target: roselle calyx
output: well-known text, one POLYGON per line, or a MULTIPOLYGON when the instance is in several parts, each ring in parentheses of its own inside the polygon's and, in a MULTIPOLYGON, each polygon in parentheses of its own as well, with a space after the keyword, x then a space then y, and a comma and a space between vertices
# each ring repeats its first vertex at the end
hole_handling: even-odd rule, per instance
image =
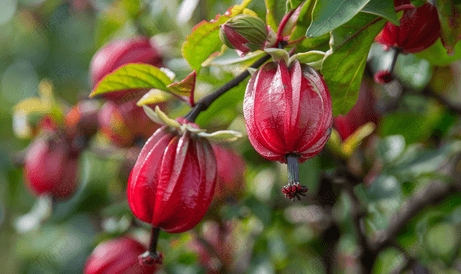
MULTIPOLYGON (((98 82, 104 78, 108 74, 112 72, 123 65, 130 63, 141 63, 148 64, 159 67, 163 67, 163 58, 161 54, 157 49, 153 40, 148 37, 141 36, 127 39, 114 40, 104 46, 96 52, 91 61, 89 71, 91 85, 94 89, 98 82)), ((105 99, 110 99, 116 101, 121 101, 126 102, 125 96, 128 94, 133 95, 127 92, 131 91, 129 90, 123 92, 109 93, 104 95, 105 99)), ((136 97, 141 97, 141 93, 136 97)))
POLYGON ((242 135, 232 131, 224 131, 208 134, 196 124, 182 117, 172 120, 156 106, 155 112, 147 106, 143 106, 148 116, 155 122, 163 125, 148 140, 141 151, 130 175, 127 192, 129 205, 134 215, 141 220, 152 225, 152 233, 148 251, 140 256, 139 260, 141 264, 148 264, 161 263, 162 257, 155 251, 160 230, 170 233, 178 233, 186 231, 192 228, 202 220, 211 203, 215 189, 217 174, 217 166, 215 154, 208 139, 214 140, 223 139, 234 140, 242 135))
POLYGON ((138 265, 138 254, 144 251, 145 249, 144 245, 134 239, 127 237, 109 240, 101 243, 95 248, 87 259, 84 269, 84 274, 101 274, 105 273, 122 274, 151 274, 156 272, 158 266, 152 265, 138 265))
POLYGON ((74 192, 77 186, 78 156, 78 152, 73 149, 70 142, 63 133, 53 132, 53 134, 46 134, 35 139, 27 151, 24 163, 24 172, 26 181, 30 189, 37 195, 49 195, 56 199, 65 199, 70 197, 74 192))
POLYGON ((385 84, 392 81, 392 74, 397 58, 399 54, 416 53, 428 48, 435 43, 440 36, 440 24, 438 16, 437 9, 429 3, 416 7, 408 1, 394 1, 396 8, 396 12, 403 11, 403 15, 400 19, 400 27, 388 22, 383 29, 375 38, 376 41, 384 45, 384 50, 394 49, 393 61, 391 67, 387 70, 378 72, 374 77, 376 82, 381 84, 385 84))
POLYGON ((417 53, 431 46, 440 36, 440 23, 438 17, 437 8, 428 3, 416 8, 413 4, 403 4, 406 2, 401 2, 402 5, 396 6, 396 12, 403 11, 403 15, 400 19, 400 26, 396 26, 390 22, 388 22, 380 33, 376 36, 375 40, 380 43, 383 44, 386 50, 393 47, 400 49, 402 54, 411 53, 417 53))
POLYGON ((298 170, 298 163, 302 163, 318 154, 323 148, 329 137, 332 120, 332 108, 330 95, 327 87, 320 74, 311 67, 296 60, 291 61, 288 66, 286 60, 282 59, 276 62, 269 62, 262 66, 250 79, 246 89, 243 107, 244 116, 249 140, 257 152, 267 159, 288 164, 288 173, 289 178, 288 185, 283 188, 286 197, 291 199, 298 198, 307 191, 307 187, 299 185, 298 170))
MULTIPOLYGON (((165 125, 158 129, 145 144, 131 173, 128 184, 128 200, 132 211, 137 218, 169 233, 177 233, 186 231, 192 228, 202 219, 208 208, 214 193, 217 171, 216 158, 210 143, 207 139, 199 137, 195 133, 188 130, 182 131, 165 125)), ((195 129, 199 127, 181 117, 176 119, 179 124, 187 124, 195 129)))
POLYGON ((235 49, 239 55, 244 56, 244 54, 254 51, 263 49, 267 46, 275 43, 275 34, 263 20, 255 16, 245 14, 241 14, 230 19, 224 24, 220 26, 220 32, 219 34, 222 42, 231 49, 235 49))

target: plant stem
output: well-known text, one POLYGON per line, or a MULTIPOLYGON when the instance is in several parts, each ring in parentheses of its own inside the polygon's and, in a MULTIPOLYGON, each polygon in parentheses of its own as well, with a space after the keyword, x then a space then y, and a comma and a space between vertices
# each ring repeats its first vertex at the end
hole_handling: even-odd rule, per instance
MULTIPOLYGON (((185 115, 184 118, 191 122, 195 122, 196 119, 201 112, 206 110, 214 101, 226 92, 236 86, 240 84, 244 79, 250 75, 249 71, 246 70, 240 74, 235 78, 228 82, 224 85, 212 93, 200 99, 187 115, 185 115)), ((265 55, 259 59, 249 67, 253 68, 258 68, 267 61, 271 58, 270 55, 265 55)))
POLYGON ((157 246, 158 241, 160 232, 160 228, 155 228, 153 227, 151 231, 151 236, 149 244, 149 251, 152 253, 156 254, 157 246))
POLYGON ((402 50, 399 48, 396 47, 392 49, 394 50, 393 58, 390 69, 389 68, 389 73, 391 73, 392 75, 395 66, 396 64, 397 59, 402 50))

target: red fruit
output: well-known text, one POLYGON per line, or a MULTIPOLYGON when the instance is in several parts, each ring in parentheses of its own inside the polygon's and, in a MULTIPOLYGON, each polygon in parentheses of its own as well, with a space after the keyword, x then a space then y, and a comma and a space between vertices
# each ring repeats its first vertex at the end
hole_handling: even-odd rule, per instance
POLYGON ((47 194, 60 199, 68 198, 75 191, 77 183, 78 157, 72 150, 67 140, 59 134, 55 134, 44 137, 35 140, 27 152, 25 159, 25 166, 24 170, 26 180, 31 190, 38 195, 47 194))
POLYGON ((87 259, 84 270, 84 274, 129 274, 127 273, 136 274, 151 274, 156 272, 156 266, 140 265, 138 262, 138 254, 144 252, 145 248, 142 244, 130 238, 123 238, 110 240, 99 244, 93 251, 87 259))
POLYGON ((120 105, 110 101, 107 101, 103 106, 99 114, 99 123, 102 133, 117 145, 124 147, 128 147, 133 145, 137 137, 146 140, 160 127, 151 121, 145 113, 143 108, 136 106, 136 102, 134 101, 127 102, 120 105))
POLYGON ((213 203, 222 203, 227 198, 232 197, 236 199, 242 195, 244 191, 244 174, 246 167, 244 160, 240 156, 230 149, 225 148, 219 145, 213 144, 212 146, 216 156, 217 164, 217 172, 218 176, 214 195, 213 199, 213 203))
POLYGON ((431 46, 440 37, 440 25, 436 8, 428 3, 425 4, 419 7, 416 7, 411 4, 405 4, 407 1, 395 1, 395 4, 403 4, 396 7, 396 11, 400 11, 403 10, 403 14, 400 20, 400 26, 396 26, 390 22, 387 23, 382 31, 376 36, 375 40, 384 45, 386 49, 393 47, 399 48, 404 53, 417 53, 431 46))
MULTIPOLYGON (((289 187, 298 183, 298 163, 302 163, 318 154, 323 148, 329 137, 332 120, 332 108, 330 95, 327 87, 321 76, 312 67, 299 63, 296 59, 288 68, 283 60, 278 63, 270 62, 262 66, 250 79, 246 89, 243 108, 249 140, 257 152, 267 159, 284 163, 288 163, 289 179, 289 187)), ((298 197, 302 192, 296 191, 286 196, 298 197)))
MULTIPOLYGON (((132 171, 128 183, 128 201, 131 209, 136 217, 143 221, 151 224, 155 228, 159 228, 169 233, 178 233, 186 231, 192 228, 201 221, 210 205, 214 192, 217 174, 217 167, 215 155, 208 140, 200 137, 188 130, 181 131, 171 127, 163 126, 154 133, 144 146, 132 171)), ((192 127, 199 128, 196 124, 189 122, 182 117, 175 120, 182 124, 187 124, 192 127)))
MULTIPOLYGON (((162 57, 151 40, 147 37, 135 37, 137 38, 115 40, 106 45, 97 52, 93 57, 90 64, 90 69, 89 69, 91 84, 94 88, 99 81, 105 76, 123 65, 130 63, 141 63, 150 64, 159 67, 163 67, 163 62, 162 57)), ((118 92, 105 97, 116 100, 120 99, 127 94, 124 92, 118 92)))
POLYGON ((97 133, 98 127, 98 117, 99 105, 96 101, 92 100, 85 100, 79 102, 70 110, 65 119, 66 129, 67 133, 71 136, 77 135, 81 135, 89 138, 97 133))
POLYGON ((333 126, 338 132, 342 140, 346 139, 360 127, 368 122, 372 122, 376 124, 379 122, 380 117, 375 108, 376 100, 369 85, 363 81, 359 91, 358 99, 356 103, 352 109, 344 116, 340 115, 333 119, 333 126))
POLYGON ((106 75, 121 66, 130 63, 144 63, 156 66, 163 66, 162 58, 148 37, 138 37, 130 39, 115 40, 106 45, 97 52, 93 57, 90 64, 90 75, 93 87, 106 75))

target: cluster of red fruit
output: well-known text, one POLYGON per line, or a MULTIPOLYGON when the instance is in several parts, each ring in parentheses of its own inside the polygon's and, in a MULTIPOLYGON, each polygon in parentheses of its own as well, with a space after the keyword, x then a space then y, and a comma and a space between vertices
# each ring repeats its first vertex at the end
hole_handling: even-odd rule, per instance
MULTIPOLYGON (((75 178, 69 170, 76 170, 78 151, 74 153, 73 140, 82 133, 86 139, 99 130, 119 146, 132 146, 140 139, 148 139, 141 151, 128 179, 127 195, 130 208, 137 218, 152 225, 152 234, 148 251, 139 256, 145 249, 140 243, 128 238, 114 240, 100 244, 94 251, 87 262, 84 273, 152 273, 156 267, 150 265, 162 262, 162 255, 156 252, 157 241, 160 230, 170 233, 179 233, 191 229, 201 221, 213 200, 217 201, 240 192, 245 166, 243 160, 233 152, 210 142, 207 138, 211 136, 192 121, 182 117, 171 120, 158 108, 152 113, 163 125, 152 123, 142 109, 135 105, 140 95, 127 96, 134 93, 127 90, 104 96, 108 100, 98 113, 87 114, 78 107, 69 113, 69 133, 53 140, 39 139, 32 147, 26 162, 26 174, 33 189, 38 193, 49 193, 56 197, 67 197, 75 188, 75 178), (99 115, 99 125, 92 124, 96 119, 94 115, 99 115)), ((267 159, 288 164, 288 184, 282 190, 286 197, 294 199, 304 195, 308 188, 299 184, 298 165, 315 156, 322 150, 329 138, 333 122, 331 97, 322 77, 315 69, 294 59, 277 57, 275 61, 266 63, 253 74, 248 83, 244 97, 243 110, 249 140, 257 152, 267 159)), ((109 73, 126 63, 146 63, 161 67, 164 62, 147 37, 113 42, 100 50, 92 60, 90 71, 94 86, 109 73)), ((286 41, 284 26, 276 38, 261 19, 247 15, 242 15, 230 20, 222 26, 221 37, 227 45, 242 54, 259 49, 281 45, 286 41), (248 24, 255 30, 248 32, 248 24)), ((414 22, 433 13, 434 8, 429 4, 416 8, 408 2, 395 8, 404 11, 399 28, 389 23, 376 39, 387 46, 400 48, 403 53, 416 52, 428 47, 438 38, 439 34, 421 39, 409 40, 410 35, 420 35, 425 33, 424 28, 414 22)), ((377 122, 377 115, 372 106, 366 109, 372 95, 361 92, 358 102, 348 116, 335 118, 334 123, 342 138, 346 138, 367 120, 377 122)))

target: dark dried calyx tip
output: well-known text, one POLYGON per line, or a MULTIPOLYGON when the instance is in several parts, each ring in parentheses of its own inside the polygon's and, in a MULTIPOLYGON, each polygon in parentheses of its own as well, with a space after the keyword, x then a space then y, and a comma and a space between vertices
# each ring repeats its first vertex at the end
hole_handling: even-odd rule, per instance
POLYGON ((392 75, 389 71, 385 70, 387 71, 379 71, 379 72, 375 74, 374 78, 375 82, 381 84, 385 84, 390 83, 393 79, 392 75))
POLYGON ((147 251, 139 256, 138 257, 140 266, 141 265, 147 265, 162 264, 163 260, 163 254, 161 253, 157 254, 150 251, 147 251))
POLYGON ((286 198, 292 199, 294 202, 295 198, 301 201, 301 196, 305 196, 305 192, 309 189, 305 186, 299 184, 299 166, 298 161, 299 155, 290 154, 286 156, 287 160, 288 170, 288 185, 284 186, 282 190, 286 198))

